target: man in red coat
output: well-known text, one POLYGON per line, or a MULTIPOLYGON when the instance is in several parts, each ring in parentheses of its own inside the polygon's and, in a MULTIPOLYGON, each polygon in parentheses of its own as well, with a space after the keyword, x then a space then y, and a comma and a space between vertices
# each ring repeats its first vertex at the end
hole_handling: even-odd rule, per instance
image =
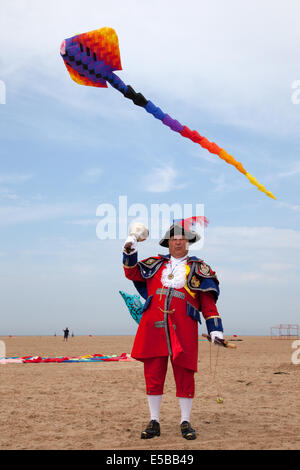
POLYGON ((215 273, 203 260, 188 256, 189 245, 199 240, 200 236, 192 230, 187 230, 179 223, 174 223, 159 244, 169 248, 169 256, 160 255, 137 262, 137 239, 133 234, 126 240, 123 251, 123 263, 125 276, 132 281, 139 292, 146 300, 131 354, 133 358, 143 362, 145 379, 151 418, 148 425, 140 437, 145 439, 160 435, 159 411, 162 398, 169 356, 172 365, 176 388, 176 395, 179 399, 181 411, 181 433, 185 439, 196 439, 196 433, 190 423, 190 416, 195 389, 194 374, 197 370, 198 352, 198 322, 201 323, 200 310, 205 320, 208 332, 213 343, 216 337, 223 339, 223 326, 216 304, 219 293, 219 283, 215 273))

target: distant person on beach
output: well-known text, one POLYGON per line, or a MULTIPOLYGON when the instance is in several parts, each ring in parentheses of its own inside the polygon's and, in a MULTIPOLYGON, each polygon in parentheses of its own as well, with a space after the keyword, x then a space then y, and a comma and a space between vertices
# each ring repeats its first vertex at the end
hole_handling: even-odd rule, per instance
POLYGON ((137 236, 130 234, 123 247, 123 264, 125 276, 132 281, 142 297, 146 299, 143 311, 130 356, 144 363, 144 374, 151 418, 149 424, 141 434, 141 439, 148 439, 160 435, 159 415, 169 357, 172 365, 176 388, 176 395, 179 399, 181 413, 180 430, 183 438, 189 440, 196 439, 196 433, 190 423, 190 417, 195 388, 194 374, 197 370, 198 354, 198 322, 201 322, 200 310, 205 320, 210 341, 217 344, 216 337, 223 341, 223 326, 216 304, 219 293, 219 282, 215 273, 203 260, 188 256, 189 246, 200 239, 200 235, 193 231, 191 226, 187 229, 183 220, 174 222, 159 244, 169 249, 169 254, 151 257, 138 262, 137 245, 137 236))
POLYGON ((69 330, 67 326, 66 329, 63 330, 64 334, 64 341, 67 341, 69 336, 69 330))

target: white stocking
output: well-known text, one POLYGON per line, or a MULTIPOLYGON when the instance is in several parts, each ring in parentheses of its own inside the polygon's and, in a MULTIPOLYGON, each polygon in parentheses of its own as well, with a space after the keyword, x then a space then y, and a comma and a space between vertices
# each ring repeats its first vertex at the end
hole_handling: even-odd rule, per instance
POLYGON ((190 422, 190 416, 191 412, 192 404, 193 399, 191 398, 179 397, 179 401, 181 410, 181 424, 183 421, 187 421, 190 422))
POLYGON ((162 395, 147 395, 148 397, 148 402, 150 411, 151 419, 152 420, 156 420, 158 423, 159 421, 160 407, 162 399, 162 395))

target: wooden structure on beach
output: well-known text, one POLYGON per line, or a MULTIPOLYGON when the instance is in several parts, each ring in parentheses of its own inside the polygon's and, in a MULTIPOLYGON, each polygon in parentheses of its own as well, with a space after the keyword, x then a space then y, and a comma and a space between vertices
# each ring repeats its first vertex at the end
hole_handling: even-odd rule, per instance
POLYGON ((275 326, 271 327, 271 339, 296 339, 300 338, 300 325, 296 324, 282 324, 275 326))

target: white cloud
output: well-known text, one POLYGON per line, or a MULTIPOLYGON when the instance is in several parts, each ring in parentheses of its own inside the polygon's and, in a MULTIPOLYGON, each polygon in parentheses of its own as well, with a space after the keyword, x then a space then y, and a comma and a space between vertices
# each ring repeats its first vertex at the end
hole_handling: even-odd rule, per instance
POLYGON ((17 200, 19 198, 17 194, 9 189, 7 188, 0 188, 0 193, 1 199, 13 200, 17 200))
POLYGON ((94 219, 87 218, 85 219, 78 219, 70 221, 65 222, 72 225, 87 226, 96 226, 99 221, 98 220, 94 218, 94 219))
POLYGON ((223 194, 232 192, 239 191, 243 188, 243 184, 244 182, 240 179, 237 181, 233 181, 232 176, 230 180, 222 173, 217 176, 209 178, 212 183, 212 187, 214 192, 222 192, 223 194))
POLYGON ((103 170, 99 168, 90 168, 85 171, 83 175, 83 180, 88 183, 94 183, 98 182, 100 177, 103 173, 103 170))
POLYGON ((271 227, 248 227, 209 227, 205 235, 204 246, 202 253, 195 253, 196 256, 204 257, 208 264, 212 263, 212 267, 216 269, 214 265, 218 267, 217 273, 223 283, 230 284, 249 285, 260 283, 260 285, 285 284, 294 284, 300 281, 300 275, 298 261, 300 253, 300 232, 296 230, 271 227))
POLYGON ((24 223, 29 223, 44 220, 54 219, 64 217, 77 216, 91 212, 75 204, 61 203, 63 204, 40 204, 34 205, 32 204, 8 206, 4 206, 0 207, 0 226, 16 225, 24 223))
POLYGON ((291 264, 293 263, 285 262, 268 262, 270 263, 265 263, 261 264, 261 269, 264 271, 272 271, 283 272, 287 270, 295 269, 296 265, 291 264))
POLYGON ((298 204, 294 204, 282 202, 278 201, 277 204, 278 207, 281 208, 285 208, 292 211, 296 212, 300 212, 300 205, 298 204))
POLYGON ((210 227, 206 237, 206 241, 209 245, 217 247, 234 246, 236 250, 237 247, 251 249, 255 248, 269 251, 284 248, 300 250, 300 232, 296 230, 290 229, 270 227, 252 227, 244 226, 242 227, 210 227))
POLYGON ((16 191, 11 189, 12 185, 14 187, 20 185, 29 181, 33 178, 33 175, 28 173, 21 174, 15 173, 2 173, 0 176, 0 185, 6 185, 0 187, 0 198, 4 200, 16 201, 20 199, 16 191))
POLYGON ((149 192, 153 192, 157 193, 162 192, 168 192, 174 190, 182 189, 185 187, 185 183, 179 182, 179 176, 178 171, 169 165, 163 165, 154 168, 150 170, 148 175, 144 179, 144 184, 143 189, 149 192))
POLYGON ((298 175, 300 172, 300 162, 298 161, 289 164, 289 169, 285 167, 285 171, 282 171, 272 176, 272 179, 282 179, 292 177, 298 175))
POLYGON ((17 174, 9 173, 7 174, 0 174, 0 184, 18 184, 26 182, 32 179, 33 175, 31 174, 17 174))

